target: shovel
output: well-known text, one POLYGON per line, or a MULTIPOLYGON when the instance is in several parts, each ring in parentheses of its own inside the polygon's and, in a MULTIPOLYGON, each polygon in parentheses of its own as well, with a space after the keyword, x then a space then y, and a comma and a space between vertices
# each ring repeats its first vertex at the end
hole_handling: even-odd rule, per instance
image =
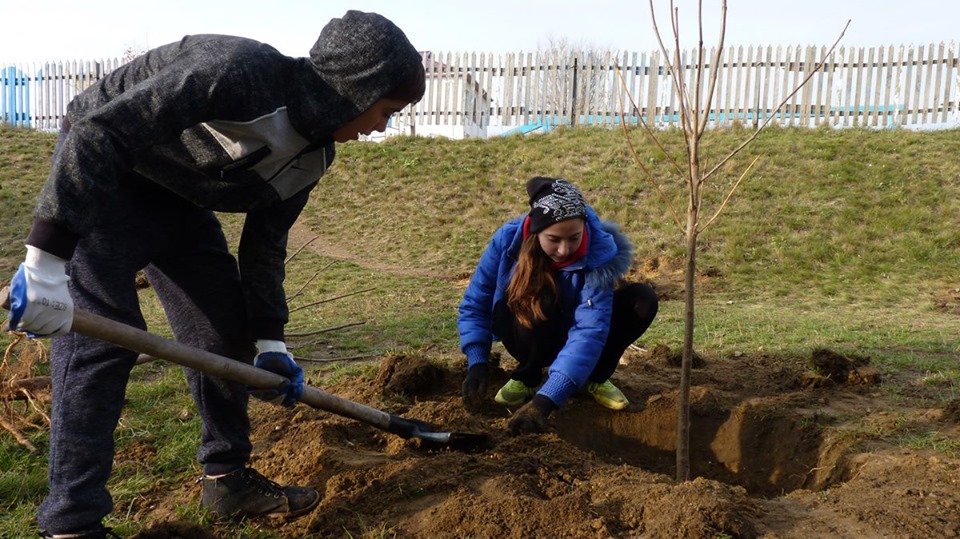
MULTIPOLYGON (((218 377, 259 389, 276 388, 282 386, 287 379, 280 375, 216 354, 179 343, 80 309, 75 309, 71 330, 139 353, 159 358, 218 377)), ((300 401, 312 407, 365 423, 405 439, 418 438, 424 447, 467 450, 484 448, 488 442, 487 434, 447 432, 436 431, 432 425, 422 421, 400 417, 305 385, 300 401)), ((4 287, 0 292, 3 308, 9 310, 9 287, 4 287)))

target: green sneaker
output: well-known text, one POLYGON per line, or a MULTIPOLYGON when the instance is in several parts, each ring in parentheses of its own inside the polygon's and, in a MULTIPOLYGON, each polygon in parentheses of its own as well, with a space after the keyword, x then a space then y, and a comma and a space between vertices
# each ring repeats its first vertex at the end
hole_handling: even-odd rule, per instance
POLYGON ((623 410, 629 405, 629 401, 621 391, 609 380, 602 383, 588 382, 587 387, 587 391, 600 405, 613 410, 623 410))
POLYGON ((536 392, 536 388, 529 387, 522 382, 511 378, 497 393, 494 400, 500 404, 510 406, 518 406, 523 404, 532 397, 536 392))

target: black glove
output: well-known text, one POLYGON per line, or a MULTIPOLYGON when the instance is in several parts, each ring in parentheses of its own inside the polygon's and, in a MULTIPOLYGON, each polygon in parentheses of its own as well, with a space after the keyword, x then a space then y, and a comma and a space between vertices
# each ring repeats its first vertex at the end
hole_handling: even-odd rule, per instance
POLYGON ((462 385, 462 395, 465 407, 471 411, 476 411, 480 409, 488 388, 489 372, 489 366, 485 363, 477 363, 469 368, 467 375, 462 385))
POLYGON ((535 394, 531 401, 522 406, 513 416, 509 422, 508 427, 511 436, 515 436, 524 434, 543 433, 547 432, 549 428, 547 420, 550 413, 557 408, 553 401, 541 394, 535 394))

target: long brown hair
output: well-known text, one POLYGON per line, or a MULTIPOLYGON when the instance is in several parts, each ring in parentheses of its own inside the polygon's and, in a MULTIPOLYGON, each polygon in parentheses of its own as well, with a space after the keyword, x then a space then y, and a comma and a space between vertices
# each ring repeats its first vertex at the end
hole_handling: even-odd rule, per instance
POLYGON ((546 320, 546 315, 543 308, 543 300, 548 297, 557 298, 557 287, 552 268, 552 261, 540 246, 537 234, 532 234, 523 240, 516 265, 507 290, 507 304, 518 320, 524 327, 531 328, 535 322, 546 320), (552 296, 545 296, 547 292, 552 296))

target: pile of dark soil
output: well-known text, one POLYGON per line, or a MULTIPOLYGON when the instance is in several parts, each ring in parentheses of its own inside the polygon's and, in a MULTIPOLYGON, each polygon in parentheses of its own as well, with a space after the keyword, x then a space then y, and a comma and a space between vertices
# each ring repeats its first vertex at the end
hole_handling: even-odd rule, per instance
MULTIPOLYGON (((292 411, 257 402, 252 409, 256 425, 254 466, 276 481, 315 485, 324 499, 314 511, 298 520, 264 520, 260 525, 268 535, 278 537, 399 537, 410 538, 477 537, 642 537, 663 538, 954 537, 960 533, 960 460, 956 455, 885 445, 865 434, 909 417, 911 422, 956 442, 960 439, 957 401, 943 409, 910 409, 890 400, 874 383, 849 377, 851 370, 866 369, 863 358, 847 359, 846 378, 816 372, 817 365, 845 364, 837 354, 821 350, 812 358, 739 357, 734 359, 712 358, 693 371, 691 453, 694 481, 675 482, 675 442, 679 372, 662 350, 654 354, 630 350, 614 379, 632 401, 626 412, 612 412, 579 395, 552 417, 552 433, 511 438, 504 434, 510 411, 490 401, 477 415, 464 410, 458 394, 464 366, 410 355, 382 357, 377 380, 349 379, 324 390, 404 416, 430 422, 447 431, 489 433, 492 445, 476 451, 438 450, 302 405, 292 411), (831 378, 831 383, 809 384, 811 377, 831 378)), ((146 493, 132 516, 150 525, 139 537, 217 537, 218 528, 202 529, 177 519, 175 506, 199 501, 199 487, 191 482, 174 491, 146 493)), ((508 371, 496 368, 491 388, 507 380, 508 371)))

